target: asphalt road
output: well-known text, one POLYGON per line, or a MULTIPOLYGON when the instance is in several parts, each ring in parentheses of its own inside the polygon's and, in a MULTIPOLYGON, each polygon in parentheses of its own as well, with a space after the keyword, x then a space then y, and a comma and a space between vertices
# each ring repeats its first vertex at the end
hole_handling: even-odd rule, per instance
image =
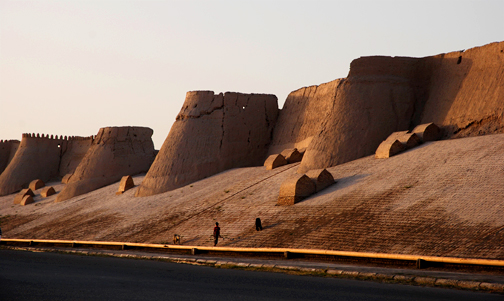
POLYGON ((0 250, 0 300, 459 300, 503 300, 502 295, 457 290, 394 284, 387 284, 364 281, 307 276, 298 276, 279 273, 258 272, 197 266, 157 261, 120 258, 87 256, 22 251, 0 250))

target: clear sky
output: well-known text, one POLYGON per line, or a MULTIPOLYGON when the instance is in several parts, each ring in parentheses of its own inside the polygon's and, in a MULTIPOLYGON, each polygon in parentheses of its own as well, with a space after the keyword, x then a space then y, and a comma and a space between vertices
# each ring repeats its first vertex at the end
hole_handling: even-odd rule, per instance
POLYGON ((460 50, 504 40, 504 0, 458 1, 314 1, 239 1, 140 1, 102 0, 98 1, 17 1, 0 0, 0 139, 20 139, 23 132, 78 136, 95 135, 102 126, 147 126, 154 130, 153 140, 157 149, 161 147, 184 101, 186 91, 211 90, 217 92, 270 93, 277 95, 280 108, 290 92, 305 86, 316 85, 347 76, 351 60, 362 56, 379 55, 420 57, 460 50))

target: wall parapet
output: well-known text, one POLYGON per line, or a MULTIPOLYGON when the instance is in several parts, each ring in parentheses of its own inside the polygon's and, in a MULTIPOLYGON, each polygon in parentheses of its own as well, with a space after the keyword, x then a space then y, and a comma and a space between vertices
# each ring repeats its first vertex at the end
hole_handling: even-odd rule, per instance
POLYGON ((58 135, 60 136, 56 135, 50 134, 52 135, 41 133, 43 134, 37 133, 22 133, 22 138, 48 139, 53 140, 61 140, 65 141, 78 140, 86 140, 90 139, 94 140, 96 137, 96 135, 86 136, 87 137, 77 136, 68 136, 58 135))

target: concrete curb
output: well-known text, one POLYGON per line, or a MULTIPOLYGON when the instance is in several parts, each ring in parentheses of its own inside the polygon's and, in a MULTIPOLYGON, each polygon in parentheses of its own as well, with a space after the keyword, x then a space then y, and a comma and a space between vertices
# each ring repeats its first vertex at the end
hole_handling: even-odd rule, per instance
POLYGON ((21 239, 3 239, 1 243, 27 243, 31 248, 41 243, 43 244, 66 245, 73 248, 86 245, 95 245, 105 247, 120 247, 124 250, 134 248, 142 248, 166 250, 190 251, 192 255, 196 255, 202 252, 225 252, 229 254, 235 253, 239 254, 244 252, 249 253, 261 254, 268 253, 282 254, 286 258, 292 258, 298 255, 317 255, 342 257, 361 258, 382 260, 384 259, 389 260, 406 261, 415 262, 419 268, 428 266, 431 263, 439 263, 463 265, 474 265, 498 267, 504 267, 504 260, 488 259, 466 258, 447 257, 400 254, 376 253, 346 251, 311 249, 270 248, 216 247, 161 244, 132 243, 122 242, 92 241, 47 240, 21 239))
POLYGON ((252 264, 245 262, 235 262, 208 260, 201 258, 181 258, 167 255, 159 256, 151 256, 128 254, 120 254, 112 252, 103 251, 63 250, 58 250, 50 248, 22 247, 4 246, 3 248, 12 250, 52 252, 94 256, 105 256, 121 258, 130 258, 148 260, 159 260, 182 264, 201 265, 219 268, 238 268, 248 270, 253 270, 292 273, 300 273, 304 275, 316 275, 330 277, 348 278, 362 280, 370 280, 384 282, 389 282, 434 287, 452 288, 504 294, 504 284, 439 278, 420 276, 412 276, 389 274, 381 274, 348 270, 321 269, 292 266, 267 264, 252 264))

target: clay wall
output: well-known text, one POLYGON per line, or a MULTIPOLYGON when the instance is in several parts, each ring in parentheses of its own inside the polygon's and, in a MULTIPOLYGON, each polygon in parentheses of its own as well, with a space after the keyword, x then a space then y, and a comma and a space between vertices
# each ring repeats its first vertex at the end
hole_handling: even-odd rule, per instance
POLYGON ((342 80, 338 79, 333 81, 316 86, 305 87, 292 92, 288 96, 280 113, 278 118, 277 125, 274 130, 272 142, 268 152, 269 155, 281 153, 283 150, 295 148, 299 149, 306 148, 309 144, 314 136, 318 134, 321 124, 328 112, 330 112, 335 101, 336 93, 339 84, 342 80))
POLYGON ((67 142, 65 149, 62 152, 61 160, 59 168, 59 176, 63 178, 66 174, 73 173, 89 149, 93 142, 93 136, 88 137, 75 137, 67 142))
POLYGON ((0 140, 0 174, 4 171, 7 166, 12 159, 20 144, 20 140, 0 140))
POLYGON ((4 171, 0 176, 0 195, 5 195, 13 193, 26 187, 33 179, 40 179, 46 182, 58 176, 58 168, 60 160, 60 153, 64 140, 57 138, 50 138, 42 134, 23 134, 19 147, 11 161, 4 171))
POLYGON ((504 132, 504 41, 462 51, 447 53, 424 59, 435 61, 429 87, 429 96, 422 115, 422 123, 434 122, 443 129, 444 138, 474 136, 504 132))
POLYGON ((33 179, 40 179, 45 182, 61 177, 60 164, 64 158, 68 165, 65 170, 73 172, 70 167, 75 165, 74 160, 77 160, 72 149, 74 144, 80 145, 84 141, 92 141, 92 137, 67 137, 42 134, 23 134, 19 146, 12 159, 0 176, 0 195, 4 195, 16 192, 27 186, 33 179))
POLYGON ((137 196, 146 196, 166 192, 228 169, 232 168, 262 165, 266 157, 278 115, 278 106, 276 96, 263 94, 245 94, 229 92, 217 94, 211 91, 194 91, 187 93, 185 102, 153 164, 136 193, 137 196))
POLYGON ((120 180, 124 175, 133 175, 144 172, 148 170, 154 158, 154 146, 151 137, 153 133, 152 129, 144 127, 107 127, 100 129, 92 144, 81 161, 67 184, 56 198, 56 202, 60 202, 116 182, 120 180))
POLYGON ((364 57, 352 61, 348 77, 339 83, 333 108, 327 115, 319 131, 308 147, 299 169, 301 173, 311 169, 323 168, 343 163, 373 154, 380 143, 394 131, 412 130, 417 124, 434 122, 442 128, 445 138, 454 138, 504 132, 504 41, 462 51, 421 58, 385 57, 364 57))
POLYGON ((408 130, 415 112, 415 106, 418 101, 415 93, 418 89, 415 82, 416 72, 421 59, 396 57, 366 57, 352 61, 349 76, 339 83, 333 106, 322 123, 318 133, 307 148, 298 172, 303 173, 311 169, 320 169, 354 160, 374 153, 378 145, 393 132, 403 130, 408 130))
MULTIPOLYGON (((278 112, 276 96, 270 95, 230 93, 216 95, 210 91, 188 92, 185 102, 157 158, 137 194, 148 195, 170 190, 230 168, 261 165, 269 154, 279 153, 290 148, 307 149, 298 171, 303 173, 311 169, 325 168, 357 159, 374 153, 379 144, 393 132, 411 130, 418 124, 433 122, 440 126, 446 139, 504 132, 504 41, 470 49, 422 58, 390 57, 378 56, 358 58, 351 63, 349 77, 316 86, 305 87, 290 93, 282 110, 278 112)), ((59 149, 54 149, 56 138, 30 134, 23 138, 18 150, 7 167, 0 179, 0 195, 18 190, 35 178, 45 180, 72 172, 86 153, 93 138, 73 139, 60 138, 59 149)), ((0 171, 6 160, 6 148, 0 154, 0 171)))

